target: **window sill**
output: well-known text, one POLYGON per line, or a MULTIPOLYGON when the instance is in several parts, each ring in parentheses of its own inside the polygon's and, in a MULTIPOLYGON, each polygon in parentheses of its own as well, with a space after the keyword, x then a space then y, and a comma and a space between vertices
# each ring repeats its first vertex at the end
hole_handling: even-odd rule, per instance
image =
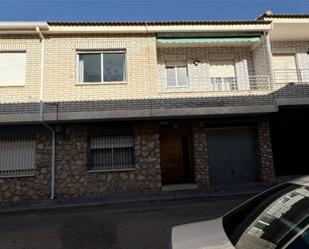
POLYGON ((130 171, 134 171, 137 169, 135 168, 125 168, 121 169, 104 169, 90 170, 86 171, 90 173, 91 173, 110 172, 119 172, 130 171))
POLYGON ((0 179, 7 178, 15 178, 30 177, 34 177, 34 174, 27 174, 21 175, 17 175, 11 174, 13 175, 0 175, 0 179))
POLYGON ((6 83, 8 84, 0 84, 0 87, 24 87, 26 84, 25 83, 21 84, 12 84, 6 83))
POLYGON ((120 82, 116 81, 113 81, 109 82, 85 82, 81 83, 79 82, 75 83, 76 86, 80 86, 95 85, 119 85, 128 84, 128 81, 122 81, 120 82))

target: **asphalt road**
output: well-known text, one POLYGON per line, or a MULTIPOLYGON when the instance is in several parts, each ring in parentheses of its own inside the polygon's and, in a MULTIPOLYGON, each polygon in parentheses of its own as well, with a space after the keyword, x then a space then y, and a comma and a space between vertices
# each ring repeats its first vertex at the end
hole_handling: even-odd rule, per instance
POLYGON ((224 199, 203 201, 197 200, 155 203, 146 203, 119 205, 72 210, 68 210, 17 214, 0 215, 0 248, 3 249, 160 249, 164 249, 168 247, 170 233, 172 226, 196 221, 212 219, 220 216, 246 199, 244 198, 239 198, 235 199, 224 199))

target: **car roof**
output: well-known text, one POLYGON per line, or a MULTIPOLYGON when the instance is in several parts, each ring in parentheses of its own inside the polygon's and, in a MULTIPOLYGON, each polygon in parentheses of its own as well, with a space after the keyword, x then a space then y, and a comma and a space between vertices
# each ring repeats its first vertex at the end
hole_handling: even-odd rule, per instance
POLYGON ((296 184, 309 186, 309 175, 306 176, 305 176, 298 178, 294 179, 288 182, 291 183, 296 184))

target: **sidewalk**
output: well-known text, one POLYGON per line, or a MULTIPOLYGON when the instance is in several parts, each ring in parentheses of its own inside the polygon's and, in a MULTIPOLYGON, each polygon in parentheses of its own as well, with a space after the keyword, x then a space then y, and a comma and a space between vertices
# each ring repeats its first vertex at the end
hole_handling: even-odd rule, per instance
POLYGON ((122 204, 144 202, 152 202, 175 201, 200 199, 207 200, 215 198, 229 198, 243 196, 252 196, 270 187, 271 185, 263 183, 252 183, 248 184, 241 184, 216 186, 205 189, 179 190, 171 191, 134 192, 126 193, 110 193, 92 196, 90 197, 66 198, 56 198, 52 200, 37 200, 14 202, 6 202, 0 203, 0 214, 16 213, 36 211, 43 211, 91 207, 106 206, 116 204, 122 204))

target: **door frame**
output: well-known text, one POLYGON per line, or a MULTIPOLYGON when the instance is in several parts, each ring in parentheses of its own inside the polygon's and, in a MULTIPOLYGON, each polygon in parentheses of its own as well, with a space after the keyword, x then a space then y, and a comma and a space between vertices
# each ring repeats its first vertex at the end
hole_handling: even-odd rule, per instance
POLYGON ((190 124, 162 124, 164 125, 160 125, 159 129, 160 141, 160 157, 161 175, 162 177, 162 168, 164 167, 162 164, 162 158, 161 139, 161 134, 165 127, 166 128, 175 129, 179 129, 180 133, 178 135, 179 140, 180 138, 180 143, 181 156, 181 160, 182 170, 183 176, 181 180, 176 182, 164 182, 163 176, 161 181, 162 185, 175 184, 195 183, 195 176, 193 160, 193 138, 192 125, 190 124), (187 154, 188 152, 189 165, 185 166, 183 160, 183 152, 182 147, 183 145, 181 140, 183 136, 187 136, 188 145, 188 149, 187 154), (187 176, 186 173, 185 167, 189 168, 187 176), (183 129, 183 131, 180 130, 183 129), (176 127, 173 126, 178 126, 176 127))

